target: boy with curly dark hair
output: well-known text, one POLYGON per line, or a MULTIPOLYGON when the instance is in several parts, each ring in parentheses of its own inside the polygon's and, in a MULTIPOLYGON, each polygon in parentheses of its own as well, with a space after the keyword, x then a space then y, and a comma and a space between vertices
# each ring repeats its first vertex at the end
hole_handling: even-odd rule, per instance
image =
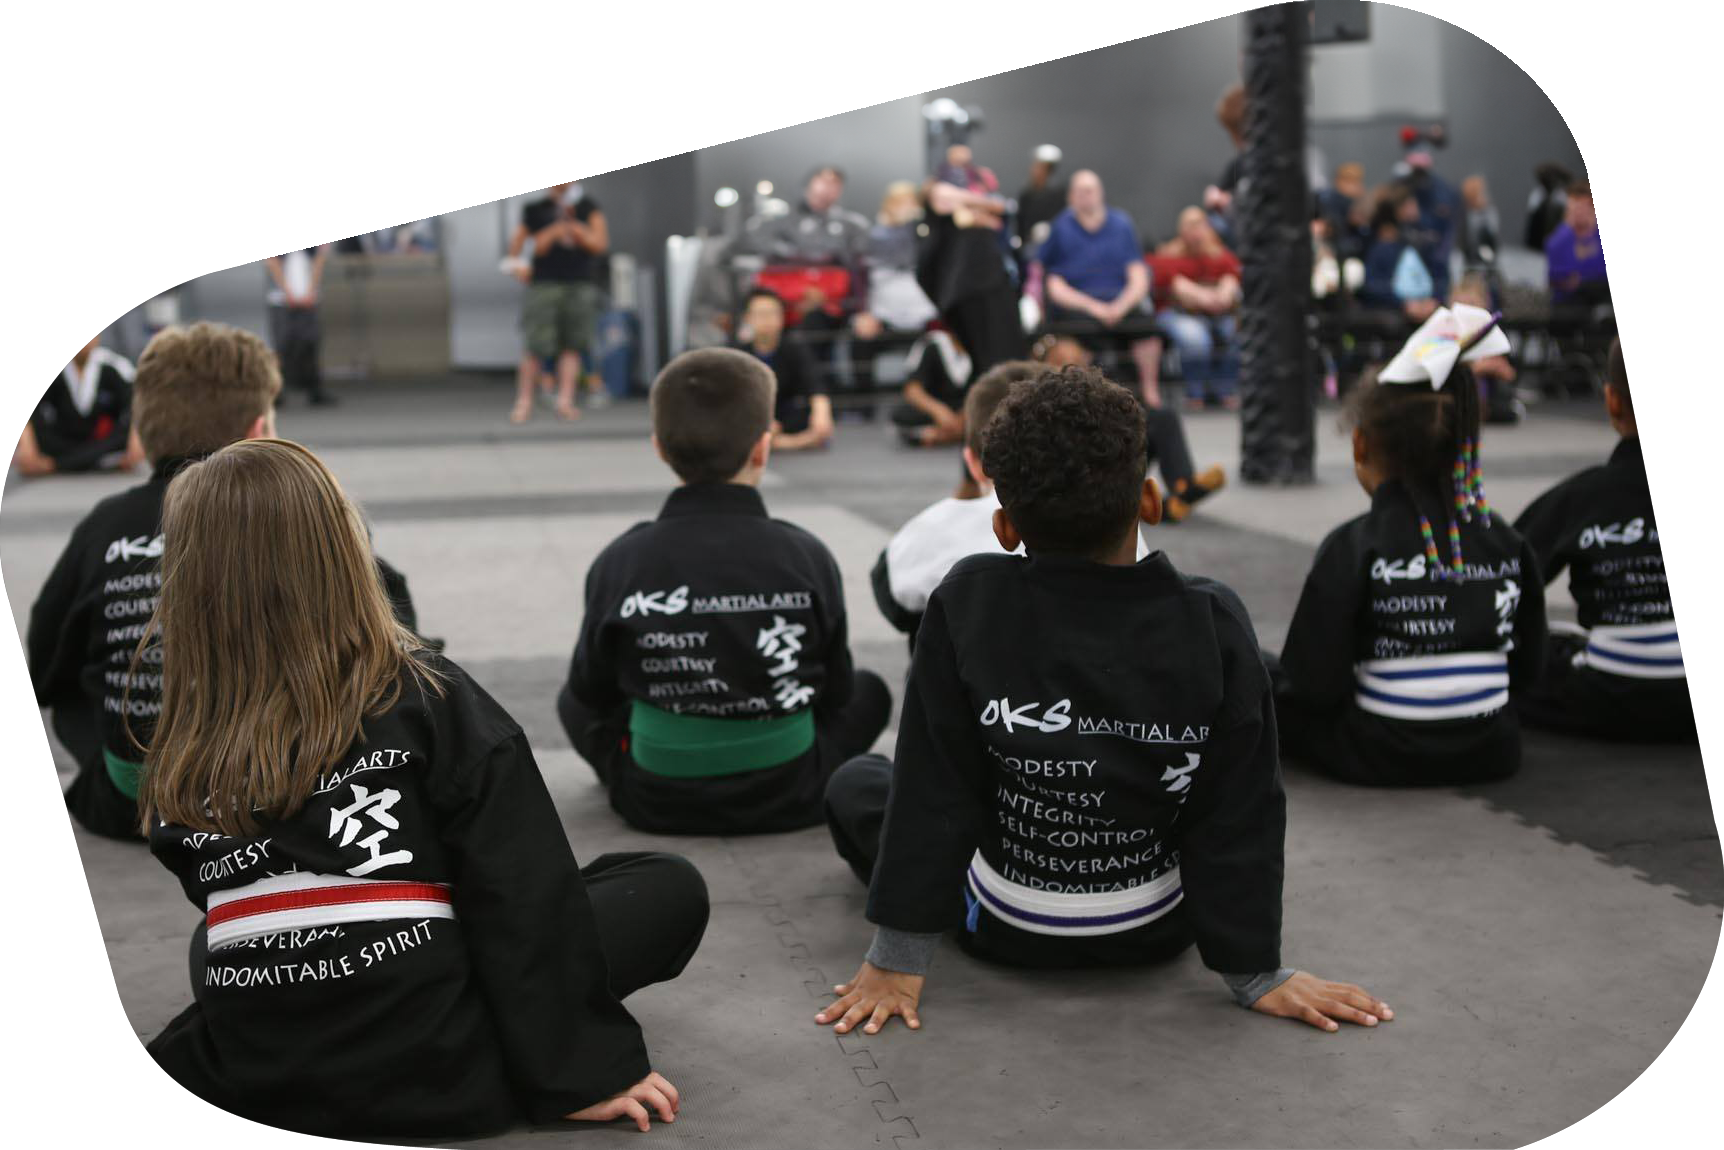
POLYGON ((1212 580, 1182 575, 1160 551, 1136 561, 1137 525, 1161 519, 1161 496, 1146 475, 1144 418, 1134 396, 1093 369, 1072 367, 1016 386, 987 428, 982 461, 1001 498, 994 529, 1006 551, 1023 544, 1028 556, 978 555, 962 560, 933 594, 922 621, 903 707, 895 764, 875 756, 852 760, 836 773, 827 790, 828 821, 839 853, 870 887, 867 916, 879 928, 864 964, 815 1020, 874 1033, 895 1014, 916 1030, 923 979, 941 934, 953 929, 959 946, 977 958, 1032 968, 1076 968, 1160 963, 1194 944, 1242 1005, 1334 1032, 1340 1020, 1372 1027, 1393 1013, 1366 990, 1281 967, 1280 938, 1285 811, 1270 684, 1246 610, 1233 591, 1212 580))

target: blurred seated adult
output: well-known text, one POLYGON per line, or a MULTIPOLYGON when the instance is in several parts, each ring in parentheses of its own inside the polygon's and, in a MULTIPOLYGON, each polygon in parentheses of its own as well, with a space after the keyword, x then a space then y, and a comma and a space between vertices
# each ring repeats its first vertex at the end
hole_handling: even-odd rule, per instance
POLYGON ((133 469, 145 456, 131 425, 133 364, 100 344, 100 334, 88 342, 43 393, 20 438, 12 461, 21 475, 35 477, 58 473, 133 469))
POLYGON ((1358 294, 1359 302, 1368 309, 1382 313, 1389 313, 1415 324, 1425 322, 1438 306, 1434 283, 1422 258, 1406 234, 1406 228, 1416 223, 1419 216, 1418 203, 1410 196, 1393 188, 1380 192, 1372 223, 1373 241, 1366 254, 1364 282, 1358 294))
POLYGON ((840 202, 845 188, 845 173, 835 165, 823 164, 813 169, 806 178, 801 199, 787 214, 754 217, 746 225, 740 249, 764 260, 768 272, 764 286, 771 285, 771 270, 777 266, 842 268, 847 275, 841 280, 808 281, 792 299, 781 296, 802 325, 821 331, 841 331, 850 317, 862 311, 866 297, 865 254, 870 226, 866 218, 844 208, 840 202))
POLYGON ((1040 253, 1049 323, 1088 316, 1105 330, 1139 334, 1130 346, 1147 402, 1159 403, 1158 381, 1161 350, 1147 306, 1151 279, 1135 224, 1127 213, 1107 206, 1103 183, 1094 171, 1080 170, 1070 178, 1067 208, 1054 218, 1040 253))
POLYGON ((1568 187, 1563 221, 1550 236, 1545 245, 1552 305, 1596 306, 1610 302, 1610 293, 1596 215, 1589 182, 1581 180, 1568 187))
POLYGON ((857 336, 871 340, 883 331, 920 332, 937 317, 937 310, 916 280, 917 232, 921 219, 921 202, 916 184, 906 180, 890 183, 882 199, 875 226, 869 232, 867 252, 868 282, 866 310, 856 317, 853 326, 857 336))
POLYGON ((1150 263, 1154 281, 1159 325, 1178 349, 1188 405, 1199 408, 1215 402, 1230 409, 1238 408, 1237 387, 1238 369, 1236 312, 1242 296, 1239 261, 1224 245, 1201 208, 1191 206, 1180 212, 1176 237, 1159 247, 1150 263))
POLYGON ((1364 169, 1361 163, 1349 162, 1338 166, 1331 186, 1317 193, 1318 218, 1324 221, 1327 240, 1333 248, 1336 258, 1342 263, 1349 259, 1362 258, 1370 240, 1368 216, 1359 214, 1365 199, 1364 169))

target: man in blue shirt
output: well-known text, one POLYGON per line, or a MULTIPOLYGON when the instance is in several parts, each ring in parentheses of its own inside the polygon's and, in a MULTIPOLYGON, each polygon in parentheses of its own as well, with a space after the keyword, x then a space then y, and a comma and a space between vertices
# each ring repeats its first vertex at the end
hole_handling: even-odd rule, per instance
MULTIPOLYGON (((1101 180, 1092 170, 1075 172, 1070 181, 1067 208, 1055 218, 1039 257, 1045 274, 1044 291, 1050 322, 1090 317, 1105 331, 1149 336, 1154 330, 1144 309, 1151 281, 1136 227, 1127 213, 1107 207, 1101 180)), ((1131 341, 1132 354, 1137 363, 1146 401, 1155 406, 1159 399, 1157 384, 1161 342, 1153 338, 1138 338, 1131 341)))

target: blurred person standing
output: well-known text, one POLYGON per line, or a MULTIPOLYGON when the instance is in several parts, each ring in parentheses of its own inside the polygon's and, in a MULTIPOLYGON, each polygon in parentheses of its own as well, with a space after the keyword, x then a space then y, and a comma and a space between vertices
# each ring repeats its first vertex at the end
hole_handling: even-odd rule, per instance
POLYGON ((327 244, 295 250, 264 261, 270 284, 266 298, 269 305, 271 341, 279 360, 284 389, 303 392, 312 406, 332 406, 338 401, 324 389, 321 371, 321 322, 319 309, 322 279, 331 245, 327 244))
POLYGON ((931 177, 924 190, 926 233, 918 252, 917 279, 937 308, 942 322, 969 353, 971 381, 999 362, 1024 358, 1028 350, 1020 313, 1017 287, 1000 253, 999 238, 1005 226, 1005 204, 1001 197, 979 194, 931 177))
POLYGON ((531 418, 534 394, 541 373, 555 376, 557 415, 568 422, 581 418, 575 397, 584 353, 590 348, 600 306, 600 291, 595 279, 599 260, 609 250, 608 227, 600 205, 575 182, 553 185, 543 197, 527 204, 509 245, 509 256, 519 259, 529 238, 534 245, 531 266, 520 271, 527 283, 521 320, 525 349, 518 373, 517 399, 510 417, 517 425, 531 418))
POLYGON ((1068 191, 1065 182, 1055 182, 1054 175, 1064 155, 1058 147, 1050 144, 1043 144, 1034 148, 1027 183, 1018 194, 1016 219, 1019 265, 1024 269, 1035 259, 1053 221, 1067 206, 1068 191))

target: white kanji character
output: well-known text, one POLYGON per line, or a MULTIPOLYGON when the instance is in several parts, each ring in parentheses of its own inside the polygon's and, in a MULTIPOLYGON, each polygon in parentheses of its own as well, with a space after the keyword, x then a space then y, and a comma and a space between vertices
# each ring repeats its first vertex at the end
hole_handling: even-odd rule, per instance
POLYGON ((784 678, 777 681, 775 694, 782 708, 789 711, 806 704, 814 697, 814 688, 802 684, 794 678, 784 678))
POLYGON ((770 659, 777 659, 777 663, 767 669, 774 678, 794 672, 798 665, 797 656, 802 649, 801 638, 806 632, 806 627, 799 624, 792 624, 775 614, 772 627, 760 630, 757 640, 757 648, 770 659))
POLYGON ((403 797, 395 789, 385 789, 374 794, 359 784, 351 784, 356 799, 350 806, 330 811, 329 837, 334 838, 340 832, 339 847, 352 846, 365 825, 359 816, 365 814, 381 827, 368 837, 357 840, 357 845, 368 851, 370 858, 346 871, 351 876, 360 877, 383 867, 412 861, 412 852, 405 849, 382 854, 381 844, 391 830, 399 829, 400 823, 389 811, 403 797))
POLYGON ((1200 765, 1200 755, 1196 753, 1186 752, 1187 765, 1180 767, 1167 766, 1160 781, 1168 783, 1167 790, 1171 793, 1182 793, 1188 790, 1191 784, 1190 774, 1200 765))

